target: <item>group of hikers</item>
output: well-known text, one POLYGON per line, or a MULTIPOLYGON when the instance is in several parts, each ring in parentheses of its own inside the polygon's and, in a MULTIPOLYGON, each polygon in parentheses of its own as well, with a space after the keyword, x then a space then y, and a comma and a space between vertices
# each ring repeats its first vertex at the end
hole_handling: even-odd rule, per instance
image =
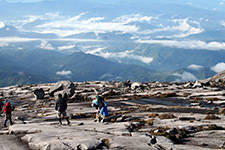
MULTIPOLYGON (((96 110, 96 117, 95 121, 100 122, 105 122, 108 115, 107 103, 105 101, 102 95, 97 95, 95 99, 92 102, 91 106, 95 108, 96 110)), ((70 125, 69 117, 66 112, 67 108, 67 94, 64 94, 64 97, 62 94, 58 94, 58 98, 56 100, 55 109, 58 113, 57 117, 58 117, 59 124, 62 125, 62 119, 66 119, 68 125, 70 125)))
MULTIPOLYGON (((105 122, 108 115, 107 103, 105 101, 102 95, 97 95, 95 99, 92 102, 91 106, 95 108, 96 110, 96 117, 95 121, 100 122, 105 122)), ((67 103, 68 95, 66 94, 63 95, 59 93, 55 103, 55 110, 57 111, 57 115, 58 119, 60 125, 62 125, 62 119, 66 119, 68 125, 70 125, 69 117, 66 112, 67 110, 67 103)), ((4 127, 7 127, 7 123, 8 119, 10 121, 10 125, 13 125, 12 118, 12 111, 14 110, 14 106, 11 105, 10 101, 6 100, 3 102, 4 101, 0 101, 0 112, 4 111, 3 112, 5 117, 4 118, 4 127)))

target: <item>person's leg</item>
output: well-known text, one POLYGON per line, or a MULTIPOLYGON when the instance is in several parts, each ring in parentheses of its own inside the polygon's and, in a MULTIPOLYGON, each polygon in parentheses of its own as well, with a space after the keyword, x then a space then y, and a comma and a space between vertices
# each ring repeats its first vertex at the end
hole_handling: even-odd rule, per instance
POLYGON ((10 125, 13 125, 12 118, 12 114, 10 112, 8 115, 9 122, 10 120, 10 125))
POLYGON ((101 122, 102 119, 101 114, 98 113, 97 117, 98 115, 97 122, 101 122))
POLYGON ((69 117, 67 117, 66 120, 67 120, 67 124, 70 125, 69 117))
POLYGON ((7 113, 5 113, 4 123, 4 127, 7 127, 7 119, 8 121, 7 113))
POLYGON ((62 121, 61 116, 62 116, 61 112, 58 112, 58 120, 60 125, 62 125, 62 121))
POLYGON ((63 114, 64 118, 67 120, 67 124, 70 125, 69 116, 67 116, 66 110, 63 114))
POLYGON ((101 115, 101 121, 102 123, 105 122, 105 116, 103 115, 101 115))

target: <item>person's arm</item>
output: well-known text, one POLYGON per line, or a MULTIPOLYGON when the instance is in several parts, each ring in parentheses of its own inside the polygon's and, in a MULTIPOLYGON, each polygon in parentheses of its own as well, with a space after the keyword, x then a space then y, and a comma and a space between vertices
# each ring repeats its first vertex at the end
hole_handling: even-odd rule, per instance
POLYGON ((58 110, 58 106, 59 102, 57 98, 55 106, 55 110, 58 110))
POLYGON ((67 110, 67 101, 65 101, 65 110, 67 110))

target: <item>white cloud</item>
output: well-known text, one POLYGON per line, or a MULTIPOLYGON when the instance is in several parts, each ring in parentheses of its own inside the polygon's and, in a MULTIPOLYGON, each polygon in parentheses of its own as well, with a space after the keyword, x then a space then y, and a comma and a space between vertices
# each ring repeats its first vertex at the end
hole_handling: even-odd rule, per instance
MULTIPOLYGON (((40 33, 54 33, 58 35, 63 37, 75 34, 91 32, 99 33, 112 32, 116 31, 129 33, 133 32, 137 32, 139 28, 135 25, 128 25, 123 22, 115 22, 117 21, 108 22, 104 20, 104 17, 95 17, 86 19, 82 19, 82 16, 86 15, 85 14, 85 13, 81 13, 81 14, 71 17, 63 17, 53 20, 51 20, 46 23, 41 24, 36 26, 34 31, 40 33)), ((138 19, 140 20, 150 20, 146 16, 144 17, 138 19)))
POLYGON ((24 42, 37 41, 41 39, 35 38, 28 38, 14 37, 0 37, 0 41, 5 43, 9 43, 24 42))
POLYGON ((148 23, 154 18, 150 16, 143 16, 139 14, 134 14, 136 15, 126 15, 119 17, 114 20, 114 22, 117 22, 125 24, 133 23, 134 21, 134 23, 137 22, 148 22, 148 23))
POLYGON ((75 23, 78 23, 79 19, 86 13, 83 13, 79 14, 79 15, 67 18, 57 18, 55 22, 55 20, 51 20, 47 23, 46 23, 36 26, 38 28, 58 28, 69 27, 73 27, 75 23))
POLYGON ((222 21, 221 23, 224 27, 225 25, 225 21, 222 21))
POLYGON ((15 21, 14 19, 13 24, 14 22, 16 26, 20 28, 22 28, 24 24, 25 26, 26 24, 34 22, 38 20, 43 20, 47 21, 57 19, 62 18, 61 15, 60 17, 58 12, 55 13, 46 13, 43 15, 30 15, 24 16, 24 19, 23 20, 19 20, 15 21))
POLYGON ((219 5, 224 5, 225 3, 224 2, 220 2, 219 5))
POLYGON ((221 72, 225 70, 225 63, 223 62, 216 64, 215 66, 211 67, 211 71, 212 70, 217 73, 221 72))
POLYGON ((40 38, 29 38, 13 37, 0 37, 0 42, 2 46, 4 45, 9 46, 6 44, 14 43, 27 42, 38 41, 42 41, 42 42, 40 46, 43 47, 47 47, 51 49, 53 48, 54 49, 47 41, 59 41, 74 42, 101 42, 101 40, 91 39, 85 39, 69 38, 64 38, 50 39, 46 39, 44 40, 40 38))
POLYGON ((203 41, 197 40, 199 41, 189 40, 185 41, 169 40, 138 40, 135 42, 139 43, 158 44, 170 47, 173 47, 187 49, 193 49, 210 50, 225 50, 225 43, 223 42, 211 42, 207 43, 203 41))
POLYGON ((51 13, 53 12, 47 12, 49 13, 45 13, 45 18, 52 19, 59 18, 60 17, 59 12, 51 13))
POLYGON ((54 50, 55 48, 49 43, 45 40, 42 40, 40 46, 41 49, 54 50))
MULTIPOLYGON (((173 75, 181 78, 181 81, 193 81, 198 79, 192 74, 188 72, 183 72, 182 74, 176 73, 173 74, 173 75)), ((179 78, 178 80, 180 80, 179 78)))
POLYGON ((170 26, 163 27, 161 24, 162 28, 158 28, 151 30, 142 31, 139 33, 145 34, 149 34, 158 33, 162 34, 161 35, 156 37, 159 38, 181 38, 189 36, 194 34, 198 34, 204 31, 205 30, 200 27, 200 23, 197 21, 193 20, 189 20, 189 18, 184 18, 186 19, 175 19, 171 20, 172 22, 177 24, 178 25, 170 26), (167 32, 175 32, 174 35, 167 35, 166 31, 167 32), (194 25, 198 27, 195 27, 190 25, 190 23, 192 24, 196 24, 194 25), (161 32, 163 32, 164 33, 159 33, 161 32))
MULTIPOLYGON (((43 15, 37 16, 26 16, 25 20, 21 20, 19 25, 20 29, 25 24, 33 22, 37 20, 42 20, 39 25, 33 26, 31 31, 38 33, 51 33, 56 34, 59 36, 64 37, 68 36, 82 33, 93 32, 97 34, 100 33, 112 32, 133 33, 147 34, 160 33, 159 39, 164 37, 169 38, 180 38, 188 36, 194 34, 198 34, 204 31, 200 26, 200 22, 193 20, 188 19, 190 18, 179 19, 175 19, 169 20, 169 23, 173 22, 172 23, 176 25, 166 26, 161 24, 160 28, 149 30, 141 30, 137 23, 139 22, 144 23, 150 23, 160 18, 159 17, 145 16, 138 14, 126 15, 116 18, 110 22, 103 17, 95 17, 87 18, 87 13, 82 13, 75 16, 62 16, 58 12, 54 13, 47 13, 43 15), (172 32, 175 35, 171 35, 172 32), (168 31, 170 33, 168 36, 168 31)), ((25 30, 27 29, 22 29, 25 30)))
POLYGON ((0 47, 6 47, 10 45, 8 43, 0 42, 0 47))
POLYGON ((55 73, 58 75, 63 76, 67 76, 72 74, 72 72, 70 71, 62 70, 64 71, 59 71, 55 73))
POLYGON ((71 38, 59 38, 57 39, 50 39, 48 40, 59 41, 64 41, 77 42, 102 42, 102 40, 94 39, 85 39, 71 38))
POLYGON ((193 64, 191 65, 190 65, 186 68, 193 70, 199 70, 203 68, 203 66, 193 64))
POLYGON ((58 50, 64 50, 71 49, 75 47, 75 45, 65 45, 67 46, 62 46, 58 47, 58 50))
POLYGON ((41 16, 33 16, 29 15, 31 16, 26 16, 26 19, 25 20, 21 20, 21 22, 23 22, 25 24, 33 22, 39 19, 41 20, 43 17, 41 16))
POLYGON ((84 53, 95 55, 100 53, 104 53, 101 51, 107 48, 98 48, 90 50, 89 50, 84 53))
POLYGON ((93 54, 91 55, 96 55, 106 58, 120 59, 124 58, 136 60, 141 61, 143 63, 150 64, 153 60, 153 58, 151 57, 141 56, 133 54, 134 50, 129 50, 122 52, 112 53, 114 52, 103 52, 102 50, 106 49, 104 48, 98 48, 96 49, 87 51, 86 53, 93 54))
POLYGON ((102 80, 105 79, 111 78, 111 79, 115 76, 109 73, 106 73, 104 74, 100 77, 98 78, 102 80))
POLYGON ((2 22, 0 22, 0 29, 5 27, 5 24, 2 22))

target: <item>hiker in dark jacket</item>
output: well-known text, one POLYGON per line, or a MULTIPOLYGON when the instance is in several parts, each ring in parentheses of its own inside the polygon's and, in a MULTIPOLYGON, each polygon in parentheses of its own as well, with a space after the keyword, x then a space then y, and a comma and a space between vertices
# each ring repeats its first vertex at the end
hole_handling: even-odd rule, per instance
POLYGON ((4 126, 5 127, 7 127, 7 121, 9 120, 10 121, 10 125, 13 125, 12 119, 11 116, 12 118, 12 113, 13 109, 9 101, 6 100, 4 106, 3 107, 3 111, 5 115, 4 126))
POLYGON ((64 117, 67 121, 68 126, 70 124, 69 117, 68 117, 66 112, 67 108, 67 99, 62 97, 62 94, 59 94, 57 100, 56 99, 55 110, 59 111, 58 112, 58 117, 60 125, 62 125, 62 120, 64 117))

